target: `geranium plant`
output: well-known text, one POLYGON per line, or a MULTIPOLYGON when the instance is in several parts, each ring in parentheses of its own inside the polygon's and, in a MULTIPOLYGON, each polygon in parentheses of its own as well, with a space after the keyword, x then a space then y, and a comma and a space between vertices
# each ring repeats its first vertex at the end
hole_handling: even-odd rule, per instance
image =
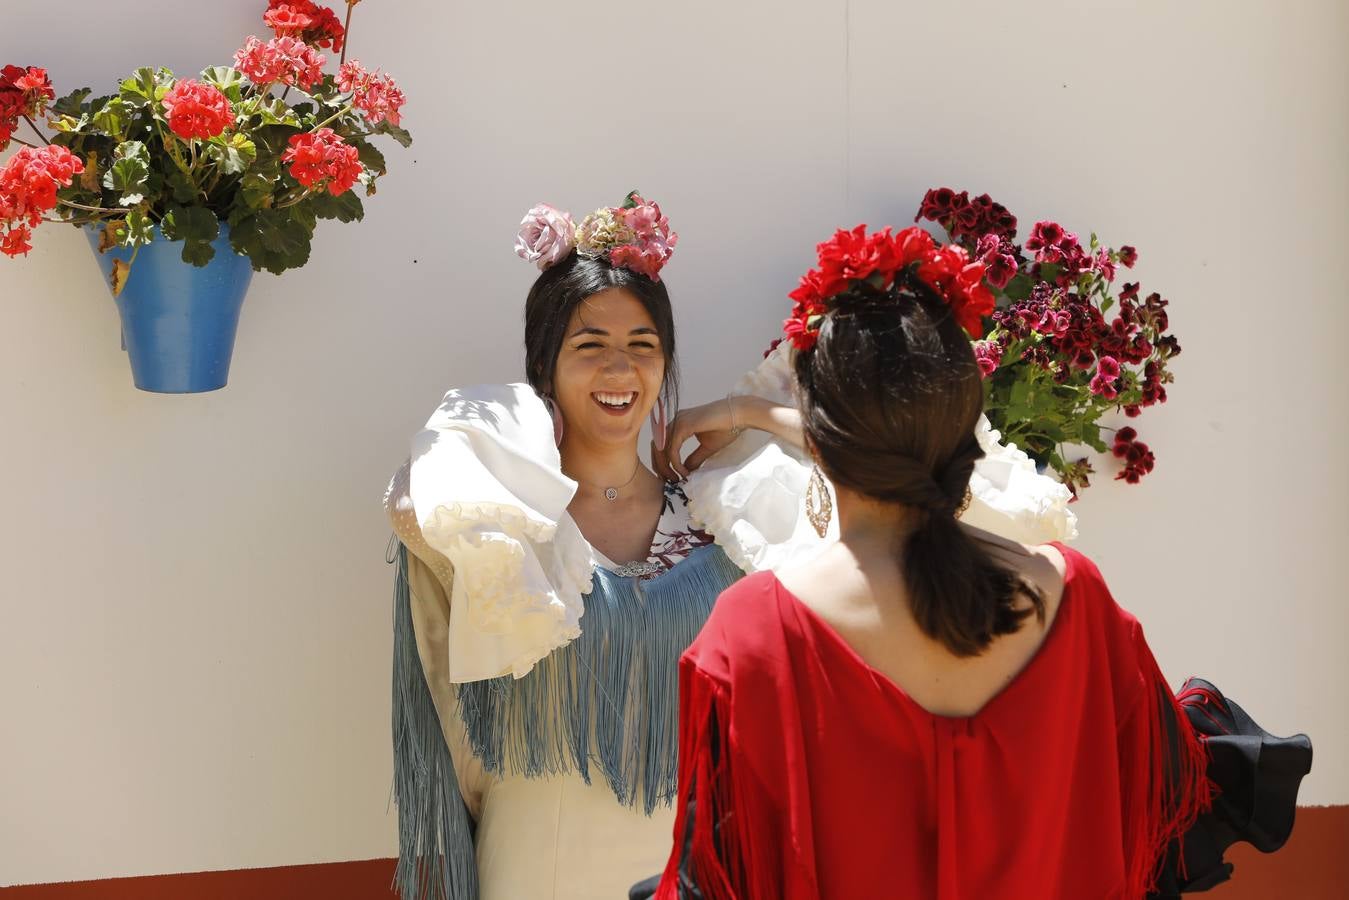
POLYGON ((1069 447, 1085 445, 1124 461, 1115 478, 1134 484, 1154 469, 1154 454, 1132 427, 1119 428, 1107 444, 1102 417, 1118 410, 1131 419, 1167 399, 1166 385, 1174 380, 1167 363, 1182 351, 1174 335, 1169 334, 1168 303, 1158 292, 1143 296, 1137 281, 1114 287, 1120 266, 1131 270, 1139 256, 1132 246, 1106 247, 1092 234, 1086 244, 1054 221, 1038 221, 1022 243, 1017 244, 1017 218, 986 194, 972 198, 966 193, 938 187, 927 192, 915 219, 935 222, 982 267, 983 277, 997 304, 984 320, 983 337, 974 343, 975 354, 985 379, 986 412, 993 427, 1059 476, 1074 493, 1088 486, 1093 470, 1088 458, 1067 459, 1069 447))
MULTIPOLYGON (((385 135, 406 147, 412 138, 399 124, 405 97, 392 78, 346 59, 352 10, 359 0, 347 0, 345 23, 330 9, 306 0, 271 0, 262 18, 274 33, 266 40, 251 36, 234 55, 233 65, 206 68, 197 78, 181 79, 165 68, 140 68, 108 95, 90 99, 91 89, 81 89, 57 100, 45 69, 9 65, 0 70, 0 149, 21 145, 0 170, 0 251, 13 257, 30 251, 32 230, 46 221, 101 225, 103 248, 139 248, 158 238, 182 242, 182 260, 200 267, 211 261, 221 222, 227 223, 232 249, 250 258, 253 268, 277 273, 306 264, 317 220, 354 221, 363 217, 362 195, 372 196, 387 163, 370 138, 385 135), (324 49, 340 57, 330 70, 324 49), (38 125, 45 118, 51 137, 38 125)), ((119 261, 112 273, 114 293, 124 285, 131 265, 119 261)))

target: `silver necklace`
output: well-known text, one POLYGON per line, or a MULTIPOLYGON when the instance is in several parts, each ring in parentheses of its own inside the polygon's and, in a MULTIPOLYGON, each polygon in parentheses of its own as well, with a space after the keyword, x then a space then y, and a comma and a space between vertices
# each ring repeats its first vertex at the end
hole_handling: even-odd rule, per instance
MULTIPOLYGON (((627 488, 635 479, 641 468, 641 462, 639 458, 629 479, 622 485, 615 487, 606 487, 602 489, 603 495, 607 501, 613 502, 619 498, 621 490, 627 488)), ((598 486, 581 480, 574 477, 564 471, 564 473, 580 484, 586 485, 587 487, 598 488, 598 486)))

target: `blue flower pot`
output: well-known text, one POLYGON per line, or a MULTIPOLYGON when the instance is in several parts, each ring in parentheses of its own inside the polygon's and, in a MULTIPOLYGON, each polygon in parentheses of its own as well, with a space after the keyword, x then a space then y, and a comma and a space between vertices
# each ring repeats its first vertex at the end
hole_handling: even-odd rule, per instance
MULTIPOLYGON (((229 243, 228 226, 221 221, 212 261, 202 268, 181 261, 182 242, 165 240, 157 227, 154 242, 140 249, 121 294, 115 298, 121 319, 123 345, 129 356, 135 387, 145 391, 161 393, 196 393, 218 390, 226 385, 241 307, 253 274, 249 258, 235 253, 229 243)), ((107 283, 116 259, 130 261, 132 251, 118 246, 98 254, 100 227, 91 225, 84 228, 107 283)))

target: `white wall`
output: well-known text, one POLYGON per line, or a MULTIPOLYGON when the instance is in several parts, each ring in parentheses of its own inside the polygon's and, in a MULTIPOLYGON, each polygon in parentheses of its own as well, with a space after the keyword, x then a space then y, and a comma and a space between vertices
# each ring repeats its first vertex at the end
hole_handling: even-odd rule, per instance
MULTIPOLYGON (((324 224, 310 266, 280 278, 258 275, 246 305, 229 389, 200 397, 161 397, 132 390, 113 308, 81 235, 44 227, 28 260, 0 260, 0 404, 5 420, 0 465, 0 884, 378 857, 395 852, 388 732, 389 588, 379 496, 407 441, 450 384, 519 378, 522 302, 533 272, 509 250, 518 216, 540 199, 583 213, 638 187, 663 203, 682 239, 667 276, 677 301, 687 399, 716 397, 775 335, 796 277, 812 262, 812 245, 837 225, 907 223, 929 184, 987 190, 1029 224, 1042 216, 1140 248, 1143 286, 1166 292, 1183 346, 1171 403, 1140 420, 1160 468, 1139 488, 1102 478, 1079 507, 1084 549, 1098 558, 1122 601, 1139 613, 1168 675, 1207 674, 1274 731, 1312 733, 1319 761, 1302 794, 1309 803, 1349 803, 1349 667, 1342 649, 1349 622, 1338 564, 1346 540, 1342 350, 1349 200, 1345 5, 1338 2, 899 3, 894 0, 447 3, 373 1, 356 8, 354 55, 392 71, 408 90, 412 151, 389 150, 392 171, 361 225, 324 224)), ((184 73, 225 61, 247 33, 260 32, 260 1, 197 5, 166 18, 159 2, 7 3, 0 61, 48 66, 61 93, 85 84, 106 87, 137 65, 167 64, 184 73)))

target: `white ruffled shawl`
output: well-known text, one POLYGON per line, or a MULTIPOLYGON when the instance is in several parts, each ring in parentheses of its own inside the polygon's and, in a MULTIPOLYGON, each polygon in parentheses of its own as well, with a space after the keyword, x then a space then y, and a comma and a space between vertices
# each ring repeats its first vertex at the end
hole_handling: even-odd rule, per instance
POLYGON ((412 440, 408 493, 425 543, 448 559, 454 569, 449 628, 450 680, 457 683, 508 674, 522 678, 541 658, 580 635, 579 621, 596 562, 593 551, 566 510, 577 484, 563 475, 548 410, 528 385, 510 384, 451 390, 423 429, 412 440))
MULTIPOLYGON (((397 474, 385 502, 395 517, 410 506, 426 545, 448 559, 453 569, 449 631, 449 679, 457 684, 509 674, 523 678, 543 657, 576 638, 598 557, 566 510, 578 485, 562 474, 548 409, 528 385, 511 383, 450 390, 423 430, 413 437, 406 495, 397 474)), ((822 540, 805 518, 803 500, 812 465, 807 455, 763 432, 748 431, 691 475, 686 486, 693 522, 711 533, 736 565, 750 573, 806 559, 837 537, 837 516, 822 540)), ((1031 544, 1076 538, 1076 518, 1067 507, 1069 493, 1063 485, 1037 473, 1033 462, 1015 446, 1004 446, 981 416, 978 437, 988 455, 977 464, 971 483, 973 499, 963 521, 1012 539, 1031 544)), ((785 344, 739 381, 734 391, 794 405, 794 381, 785 344)))
MULTIPOLYGON (((693 522, 713 534, 733 562, 747 571, 774 569, 809 558, 838 536, 837 516, 833 517, 823 540, 805 518, 803 500, 813 464, 805 450, 784 444, 765 432, 748 431, 690 475, 686 486, 693 522)), ((1003 445, 982 414, 975 431, 986 456, 976 464, 970 483, 972 500, 961 521, 1026 545, 1077 538, 1076 516, 1067 508, 1071 495, 1066 486, 1037 472, 1034 462, 1014 445, 1003 445)), ((757 396, 782 404, 796 406, 795 379, 791 366, 790 346, 784 341, 755 369, 738 381, 732 394, 757 396)))

